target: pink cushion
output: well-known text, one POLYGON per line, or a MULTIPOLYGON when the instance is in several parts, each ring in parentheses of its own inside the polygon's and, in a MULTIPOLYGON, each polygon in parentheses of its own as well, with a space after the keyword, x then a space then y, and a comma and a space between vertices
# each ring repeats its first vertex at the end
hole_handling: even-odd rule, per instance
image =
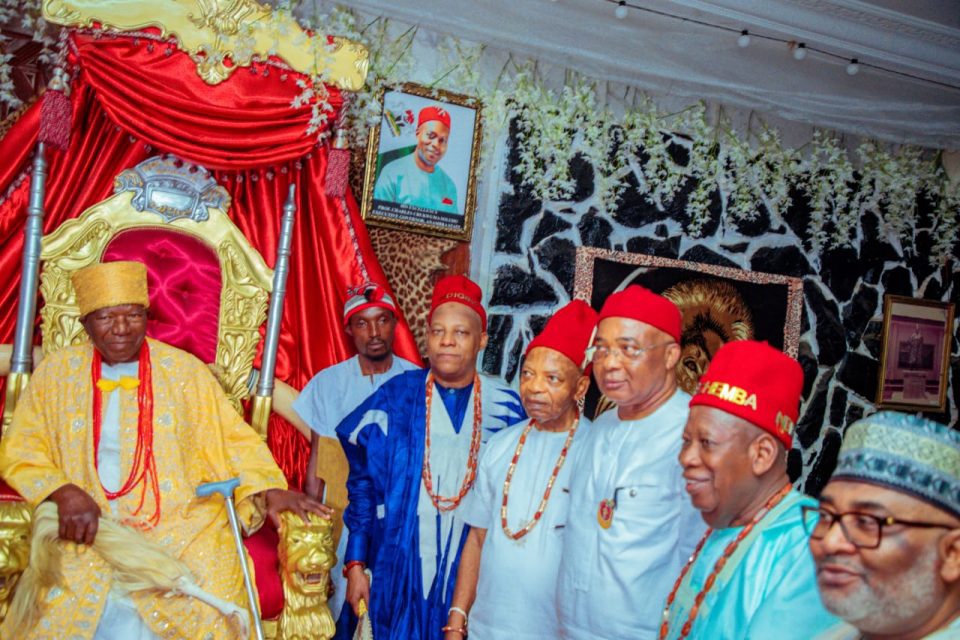
POLYGON ((261 611, 261 616, 265 619, 273 619, 281 614, 284 602, 284 598, 279 571, 278 547, 279 541, 278 533, 269 520, 254 534, 244 539, 245 545, 254 565, 255 580, 259 595, 261 611))
POLYGON ((215 362, 221 291, 221 276, 219 259, 212 248, 194 237, 172 229, 144 228, 122 231, 111 240, 101 261, 137 260, 147 265, 151 311, 147 331, 149 337, 167 343, 191 353, 205 363, 215 362))

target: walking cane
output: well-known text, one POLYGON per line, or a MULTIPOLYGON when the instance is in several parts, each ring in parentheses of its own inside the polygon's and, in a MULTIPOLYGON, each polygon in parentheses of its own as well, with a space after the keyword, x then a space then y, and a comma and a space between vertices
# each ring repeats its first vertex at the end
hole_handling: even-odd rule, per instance
POLYGON ((238 478, 228 480, 205 483, 198 486, 196 490, 196 495, 201 498, 210 496, 215 493, 219 493, 224 497, 227 507, 228 515, 242 571, 248 599, 248 604, 256 632, 257 640, 265 640, 258 605, 257 595, 247 566, 245 549, 243 544, 233 497, 234 490, 239 486, 240 482, 238 478))

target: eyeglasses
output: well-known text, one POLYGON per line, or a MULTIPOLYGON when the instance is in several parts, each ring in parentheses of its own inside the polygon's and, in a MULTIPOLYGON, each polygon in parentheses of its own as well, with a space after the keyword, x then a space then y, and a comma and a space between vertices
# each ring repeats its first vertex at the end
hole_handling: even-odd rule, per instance
POLYGON ((654 349, 676 343, 673 340, 645 347, 639 347, 632 345, 625 345, 621 347, 612 347, 595 345, 588 348, 585 352, 586 356, 593 362, 601 361, 612 354, 621 362, 628 361, 635 361, 641 358, 645 353, 654 349))
POLYGON ((953 529, 953 525, 938 523, 920 522, 898 519, 890 516, 882 517, 871 514, 853 511, 841 513, 834 513, 821 507, 803 506, 802 511, 805 530, 812 539, 821 540, 827 535, 835 523, 839 523, 845 538, 855 547, 863 549, 875 549, 881 544, 884 527, 896 525, 919 528, 938 528, 953 529))

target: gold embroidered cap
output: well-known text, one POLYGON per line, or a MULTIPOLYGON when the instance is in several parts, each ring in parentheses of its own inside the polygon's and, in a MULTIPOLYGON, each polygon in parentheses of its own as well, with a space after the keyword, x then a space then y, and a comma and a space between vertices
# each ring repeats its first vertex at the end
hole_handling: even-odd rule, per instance
POLYGON ((847 479, 883 486, 912 495, 960 518, 960 433, 948 426, 917 415, 891 411, 883 411, 858 420, 847 428, 839 453, 837 466, 830 480, 847 479))
POLYGON ((71 277, 81 318, 99 309, 127 304, 138 304, 149 308, 146 266, 142 262, 128 261, 114 261, 116 262, 97 263, 74 272, 71 277))

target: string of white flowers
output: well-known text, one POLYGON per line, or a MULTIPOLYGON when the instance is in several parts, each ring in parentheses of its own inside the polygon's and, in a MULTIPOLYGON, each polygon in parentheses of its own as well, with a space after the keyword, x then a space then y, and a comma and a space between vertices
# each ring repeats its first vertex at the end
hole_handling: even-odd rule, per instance
MULTIPOLYGON (((384 87, 419 77, 421 84, 476 96, 482 105, 486 133, 483 154, 485 159, 511 121, 515 128, 518 163, 514 170, 535 198, 552 201, 571 197, 577 184, 571 175, 571 163, 577 156, 593 169, 594 198, 606 213, 615 211, 628 184, 662 209, 685 193, 686 232, 698 237, 716 217, 735 225, 756 220, 763 205, 773 221, 781 220, 798 192, 809 201, 808 242, 816 253, 859 242, 859 221, 865 212, 874 212, 881 222, 881 233, 905 251, 916 251, 912 241, 919 229, 918 201, 925 195, 935 206, 926 228, 933 238, 930 261, 939 266, 950 259, 960 237, 960 185, 950 182, 932 154, 916 147, 893 148, 868 140, 854 151, 859 169, 834 135, 820 130, 800 150, 783 146, 776 132, 763 126, 760 132, 737 133, 722 115, 711 120, 704 105, 698 104, 668 115, 646 96, 616 116, 599 97, 594 82, 569 72, 563 89, 551 89, 537 74, 536 64, 506 64, 494 83, 485 80, 480 70, 484 47, 451 37, 422 32, 439 61, 432 77, 424 82, 422 66, 411 52, 420 29, 378 16, 366 17, 347 7, 334 6, 328 13, 297 17, 309 33, 290 34, 301 46, 310 48, 321 70, 333 50, 325 34, 336 34, 367 45, 370 52, 370 70, 365 88, 348 104, 346 121, 352 147, 364 148, 370 127, 380 122, 384 87)), ((40 0, 0 0, 0 25, 15 24, 34 31, 34 38, 44 43, 43 60, 54 61, 55 44, 40 13, 40 0)), ((332 111, 324 88, 329 79, 320 70, 307 81, 299 80, 300 94, 292 100, 292 108, 312 107, 306 134, 324 138, 332 111)), ((15 108, 9 54, 0 54, 0 101, 15 108)), ((253 53, 249 34, 238 33, 232 44, 236 58, 253 53)), ((290 0, 283 0, 276 6, 274 19, 294 14, 290 0)))
POLYGON ((859 222, 865 211, 875 212, 881 220, 881 233, 906 252, 918 251, 912 244, 918 228, 918 201, 924 194, 934 203, 931 263, 939 266, 949 261, 960 237, 960 186, 950 182, 932 154, 916 147, 901 146, 896 152, 877 142, 865 142, 856 149, 859 170, 834 134, 816 130, 806 152, 783 146, 775 131, 765 128, 753 140, 733 130, 724 120, 710 124, 704 105, 696 105, 678 114, 664 114, 647 98, 618 119, 596 101, 591 86, 582 80, 559 91, 546 90, 531 74, 519 74, 516 79, 511 115, 515 120, 519 161, 515 170, 534 196, 543 200, 563 199, 573 193, 568 164, 579 153, 593 165, 595 196, 609 212, 615 211, 626 181, 631 173, 638 192, 662 208, 681 194, 690 179, 696 182, 686 197, 687 233, 698 237, 716 215, 735 224, 756 220, 762 204, 773 220, 781 220, 797 192, 809 201, 810 217, 807 230, 811 249, 816 253, 859 243, 859 222))

